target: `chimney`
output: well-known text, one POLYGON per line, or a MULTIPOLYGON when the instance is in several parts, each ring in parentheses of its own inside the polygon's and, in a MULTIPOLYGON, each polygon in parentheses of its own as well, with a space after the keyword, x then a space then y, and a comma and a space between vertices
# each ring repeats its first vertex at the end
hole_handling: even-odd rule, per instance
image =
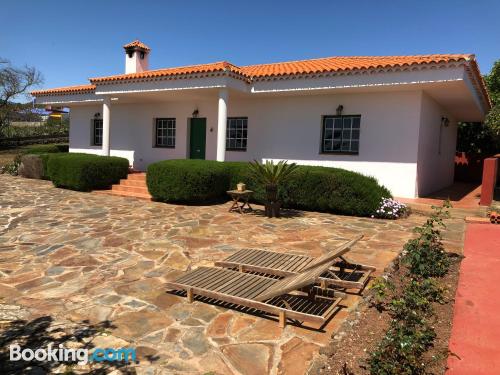
POLYGON ((126 55, 125 60, 125 74, 133 73, 137 73, 149 70, 149 56, 150 48, 138 40, 136 40, 123 46, 125 50, 126 55))

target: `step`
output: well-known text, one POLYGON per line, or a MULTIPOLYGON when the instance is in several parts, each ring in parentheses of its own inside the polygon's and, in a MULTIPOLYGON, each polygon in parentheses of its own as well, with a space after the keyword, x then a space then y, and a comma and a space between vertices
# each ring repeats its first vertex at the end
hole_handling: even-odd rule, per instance
POLYGON ((133 174, 128 174, 127 179, 128 180, 136 180, 145 181, 146 179, 146 174, 144 173, 131 173, 133 174))
POLYGON ((147 187, 146 181, 145 180, 135 179, 121 179, 119 185, 124 186, 132 186, 143 187, 147 187))
POLYGON ((152 200, 152 196, 149 194, 139 193, 135 193, 123 191, 109 190, 102 190, 98 191, 94 191, 94 193, 106 195, 111 195, 124 197, 133 198, 143 199, 148 200, 152 200))
POLYGON ((111 190, 114 191, 126 192, 144 194, 149 194, 149 192, 146 186, 131 186, 117 185, 113 185, 111 190))

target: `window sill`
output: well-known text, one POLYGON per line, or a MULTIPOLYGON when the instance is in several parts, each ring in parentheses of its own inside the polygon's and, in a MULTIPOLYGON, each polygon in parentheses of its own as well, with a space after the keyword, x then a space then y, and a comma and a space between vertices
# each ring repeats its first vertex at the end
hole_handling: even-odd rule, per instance
POLYGON ((226 151, 232 151, 241 152, 245 152, 248 150, 244 149, 234 149, 226 148, 226 151))
POLYGON ((359 155, 359 152, 345 152, 337 151, 334 151, 330 152, 321 152, 318 154, 323 155, 343 155, 354 156, 359 155))
POLYGON ((153 148, 159 148, 163 149, 161 148, 175 149, 175 146, 168 146, 154 145, 153 148))

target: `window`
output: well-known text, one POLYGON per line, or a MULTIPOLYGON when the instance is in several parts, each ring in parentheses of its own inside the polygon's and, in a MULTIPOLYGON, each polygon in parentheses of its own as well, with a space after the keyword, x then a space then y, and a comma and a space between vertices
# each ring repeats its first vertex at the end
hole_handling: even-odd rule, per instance
POLYGON ((160 147, 175 148, 176 124, 175 118, 156 118, 155 135, 155 147, 160 147))
POLYGON ((342 153, 357 154, 359 151, 360 123, 361 115, 349 115, 345 116, 323 116, 322 143, 321 151, 324 153, 342 153))
POLYGON ((95 146, 102 146, 103 134, 103 120, 101 119, 95 119, 93 120, 92 133, 92 144, 95 146))
POLYGON ((235 117, 227 119, 226 142, 226 150, 233 151, 246 151, 247 147, 247 131, 248 117, 235 117))

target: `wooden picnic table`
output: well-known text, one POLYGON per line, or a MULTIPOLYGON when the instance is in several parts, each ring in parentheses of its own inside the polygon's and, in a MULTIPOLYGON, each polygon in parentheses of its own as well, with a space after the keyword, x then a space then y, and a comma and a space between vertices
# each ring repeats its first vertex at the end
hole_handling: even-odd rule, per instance
POLYGON ((250 190, 239 191, 237 190, 231 190, 226 192, 232 198, 233 202, 233 203, 229 211, 230 212, 234 210, 238 210, 242 215, 244 212, 245 206, 246 208, 247 206, 250 211, 254 211, 253 210, 249 203, 249 199, 250 199, 254 192, 250 190), (242 202, 241 206, 239 203, 241 203, 242 202))

